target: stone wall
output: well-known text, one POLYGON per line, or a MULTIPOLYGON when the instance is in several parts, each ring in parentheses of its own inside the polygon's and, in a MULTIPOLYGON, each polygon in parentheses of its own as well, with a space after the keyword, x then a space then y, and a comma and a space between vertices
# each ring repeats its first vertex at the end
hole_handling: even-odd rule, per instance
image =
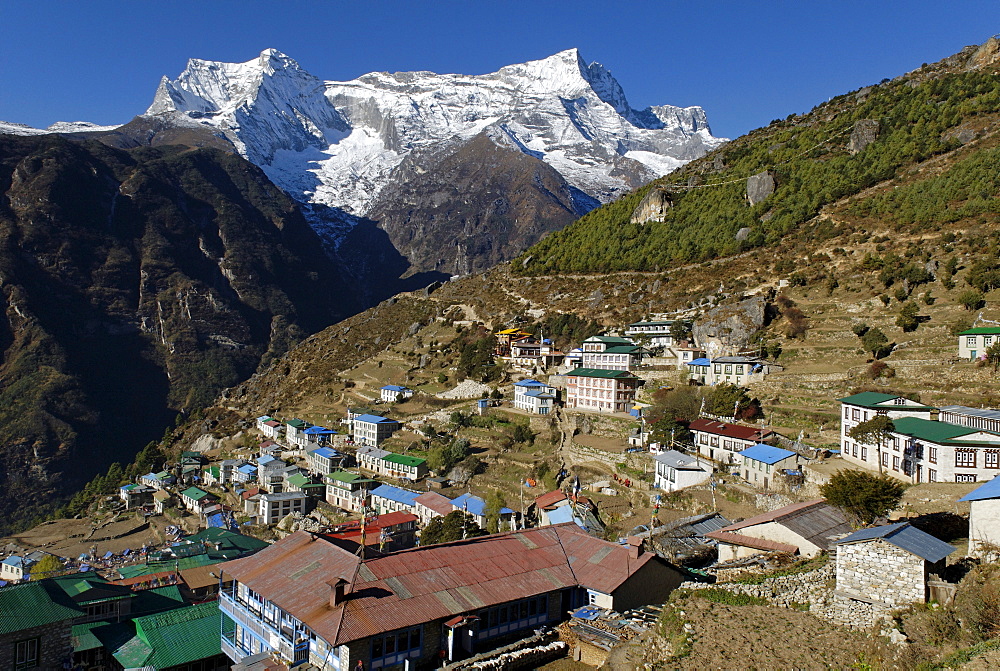
POLYGON ((71 626, 71 621, 69 620, 17 631, 0 637, 0 669, 12 669, 17 668, 15 663, 16 647, 18 642, 39 638, 38 651, 38 666, 29 668, 46 669, 62 669, 64 661, 72 655, 71 626))
POLYGON ((679 587, 693 590, 713 587, 723 589, 738 594, 744 594, 766 600, 775 606, 800 609, 807 608, 812 615, 855 630, 868 630, 881 619, 888 618, 891 611, 888 607, 844 598, 834 593, 836 569, 835 561, 832 557, 827 564, 813 571, 791 575, 766 578, 759 584, 725 583, 708 584, 704 583, 686 582, 679 587))
POLYGON ((837 591, 844 596, 887 606, 900 606, 915 602, 923 603, 926 598, 926 570, 924 560, 881 539, 837 546, 837 591))

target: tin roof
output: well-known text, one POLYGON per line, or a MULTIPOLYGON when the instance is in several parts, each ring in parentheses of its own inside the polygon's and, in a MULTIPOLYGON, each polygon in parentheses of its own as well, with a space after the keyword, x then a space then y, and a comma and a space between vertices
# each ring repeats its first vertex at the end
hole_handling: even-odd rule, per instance
POLYGON ((626 371, 619 371, 602 369, 584 368, 578 368, 566 373, 567 378, 571 376, 597 378, 622 379, 629 379, 627 380, 638 379, 635 375, 626 371))
POLYGON ((537 509, 547 509, 554 506, 556 504, 569 499, 567 496, 562 490, 557 489, 538 496, 533 500, 537 509))
POLYGON ((227 563, 224 571, 308 625, 327 641, 337 645, 506 602, 580 585, 609 594, 649 561, 660 561, 648 551, 631 560, 628 548, 589 536, 571 523, 410 549, 362 562, 355 554, 300 530, 251 557, 227 563), (330 607, 330 594, 339 577, 352 584, 346 600, 340 606, 330 607))
POLYGON ((729 424, 709 419, 704 419, 700 418, 693 421, 689 424, 690 431, 700 431, 745 440, 753 440, 758 441, 772 434, 771 430, 763 430, 758 428, 736 424, 729 424))
POLYGON ((355 417, 353 421, 367 423, 394 423, 397 421, 380 416, 369 414, 363 414, 355 417))
POLYGON ((407 455, 403 455, 395 453, 391 453, 383 457, 383 461, 405 466, 418 467, 426 462, 426 459, 407 455))
POLYGON ((993 479, 985 483, 960 499, 958 501, 967 502, 996 498, 1000 498, 1000 478, 994 477, 993 479))
POLYGON ((758 525, 773 522, 780 524, 809 542, 824 550, 830 547, 832 537, 847 533, 852 529, 840 509, 828 504, 823 498, 790 505, 755 516, 722 528, 720 532, 735 532, 758 525))
POLYGON ((446 516, 454 510, 451 499, 437 492, 426 492, 416 498, 415 502, 425 507, 440 516, 446 516))
POLYGON ((749 547, 761 550, 794 553, 799 552, 796 546, 771 540, 758 538, 736 533, 721 531, 706 532, 705 537, 729 544, 749 547))
POLYGON ((948 412, 960 415, 984 418, 996 420, 1000 420, 1000 410, 980 408, 976 408, 958 405, 948 405, 939 407, 942 412, 948 412))
POLYGON ((53 581, 45 580, 0 588, 0 611, 3 615, 0 619, 0 635, 9 634, 31 628, 65 621, 70 622, 83 614, 70 597, 53 581))
POLYGON ((914 527, 907 522, 903 522, 860 530, 843 538, 835 544, 840 545, 881 539, 932 563, 939 561, 954 552, 956 548, 914 527))
POLYGON ((911 417, 905 417, 893 420, 894 433, 909 436, 930 442, 941 444, 963 445, 994 444, 1000 442, 1000 435, 990 431, 933 420, 911 417), (992 438, 973 440, 961 438, 973 434, 983 434, 992 438))
POLYGON ((703 470, 698 460, 679 452, 675 450, 668 450, 653 456, 654 460, 676 469, 687 470, 703 470))
POLYGON ((420 493, 407 490, 389 485, 383 484, 371 491, 371 496, 375 496, 379 497, 409 506, 413 506, 415 501, 420 493))
POLYGON ((973 328, 963 331, 958 334, 959 336, 970 335, 995 335, 1000 334, 1000 327, 976 327, 978 328, 973 328))
POLYGON ((738 452, 744 458, 772 465, 787 458, 796 456, 795 452, 781 448, 774 447, 759 443, 738 452))

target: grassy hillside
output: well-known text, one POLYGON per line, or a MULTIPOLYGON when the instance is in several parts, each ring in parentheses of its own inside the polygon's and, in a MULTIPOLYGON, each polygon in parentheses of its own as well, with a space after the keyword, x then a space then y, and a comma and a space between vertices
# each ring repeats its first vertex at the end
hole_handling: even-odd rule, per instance
MULTIPOLYGON (((522 275, 543 275, 563 272, 660 271, 679 264, 719 258, 762 246, 772 246, 813 220, 824 207, 896 177, 933 157, 950 153, 978 135, 992 132, 1000 106, 1000 82, 996 57, 1000 45, 993 39, 978 49, 972 48, 939 63, 924 66, 910 74, 831 99, 803 115, 792 115, 737 139, 672 174, 587 215, 526 251, 512 266, 522 275), (644 195, 652 188, 666 189, 673 203, 663 222, 629 223, 631 214, 644 195), (770 170, 778 185, 773 195, 751 206, 745 197, 748 177, 770 170), (859 151, 851 136, 857 127, 870 121, 877 122, 877 138, 859 151)), ((897 222, 916 227, 973 216, 996 216, 996 180, 992 154, 968 158, 957 174, 948 177, 929 194, 911 193, 873 203, 869 215, 891 211, 897 222)), ((808 227, 809 239, 817 243, 842 233, 831 221, 808 227)))

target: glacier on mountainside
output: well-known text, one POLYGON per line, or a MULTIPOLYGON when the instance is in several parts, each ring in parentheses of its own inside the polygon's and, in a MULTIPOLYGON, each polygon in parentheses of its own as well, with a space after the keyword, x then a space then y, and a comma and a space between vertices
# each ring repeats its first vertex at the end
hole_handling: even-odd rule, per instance
POLYGON ((665 174, 726 141, 713 136, 701 107, 654 106, 643 110, 632 110, 621 88, 610 72, 598 63, 587 65, 574 48, 543 59, 504 67, 493 73, 481 75, 437 74, 429 72, 371 73, 346 82, 322 81, 302 69, 296 61, 274 49, 266 49, 257 59, 243 63, 224 63, 193 59, 177 79, 163 78, 146 116, 166 116, 180 123, 208 125, 223 133, 247 159, 261 167, 276 184, 304 203, 333 206, 355 216, 365 216, 404 158, 412 152, 465 142, 486 131, 490 138, 544 161, 561 173, 569 184, 587 195, 580 202, 607 202, 628 189, 665 174))

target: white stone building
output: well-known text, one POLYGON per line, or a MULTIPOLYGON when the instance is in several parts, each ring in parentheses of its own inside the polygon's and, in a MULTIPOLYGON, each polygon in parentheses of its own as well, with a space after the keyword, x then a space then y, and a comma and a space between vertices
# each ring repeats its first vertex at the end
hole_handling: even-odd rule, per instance
POLYGON ((994 478, 958 500, 970 503, 968 555, 979 557, 987 561, 998 561, 997 552, 994 548, 1000 548, 1000 478, 994 478))
POLYGON ((671 334, 671 329, 675 320, 651 320, 649 321, 639 321, 627 325, 624 332, 626 336, 636 339, 640 339, 652 346, 657 346, 670 347, 674 344, 674 340, 671 334))
POLYGON ((773 436, 773 432, 768 429, 723 422, 705 418, 700 418, 690 423, 689 428, 694 437, 694 443, 700 455, 723 465, 742 463, 738 453, 773 436))
POLYGON ((1000 341, 1000 326, 971 328, 958 334, 958 356, 963 359, 972 360, 984 358, 987 349, 996 343, 1000 341))
POLYGON ((766 552, 780 552, 811 557, 829 549, 837 539, 851 532, 851 527, 840 510, 828 504, 822 499, 794 504, 758 515, 705 534, 718 543, 718 558, 720 562, 747 557, 766 552))
POLYGON ((836 596, 892 608, 897 608, 913 603, 926 603, 928 594, 927 581, 932 573, 939 574, 945 568, 946 557, 956 549, 905 522, 858 530, 836 542, 836 596))
POLYGON ((673 450, 668 450, 653 456, 655 465, 654 482, 655 486, 664 491, 671 492, 704 483, 710 479, 712 472, 712 466, 695 458, 673 450))
POLYGON ((399 422, 381 416, 365 414, 353 418, 353 441, 360 445, 367 445, 376 446, 388 438, 400 428, 399 422))
POLYGON ((259 495, 257 512, 259 524, 275 524, 290 513, 297 512, 305 514, 308 497, 304 492, 283 492, 279 493, 263 493, 259 495))
POLYGON ((411 398, 415 392, 405 386, 393 385, 387 385, 380 388, 380 397, 383 403, 393 403, 411 398))
POLYGON ((557 388, 532 379, 515 382, 513 388, 514 395, 513 400, 513 407, 536 414, 550 414, 557 399, 557 388))

